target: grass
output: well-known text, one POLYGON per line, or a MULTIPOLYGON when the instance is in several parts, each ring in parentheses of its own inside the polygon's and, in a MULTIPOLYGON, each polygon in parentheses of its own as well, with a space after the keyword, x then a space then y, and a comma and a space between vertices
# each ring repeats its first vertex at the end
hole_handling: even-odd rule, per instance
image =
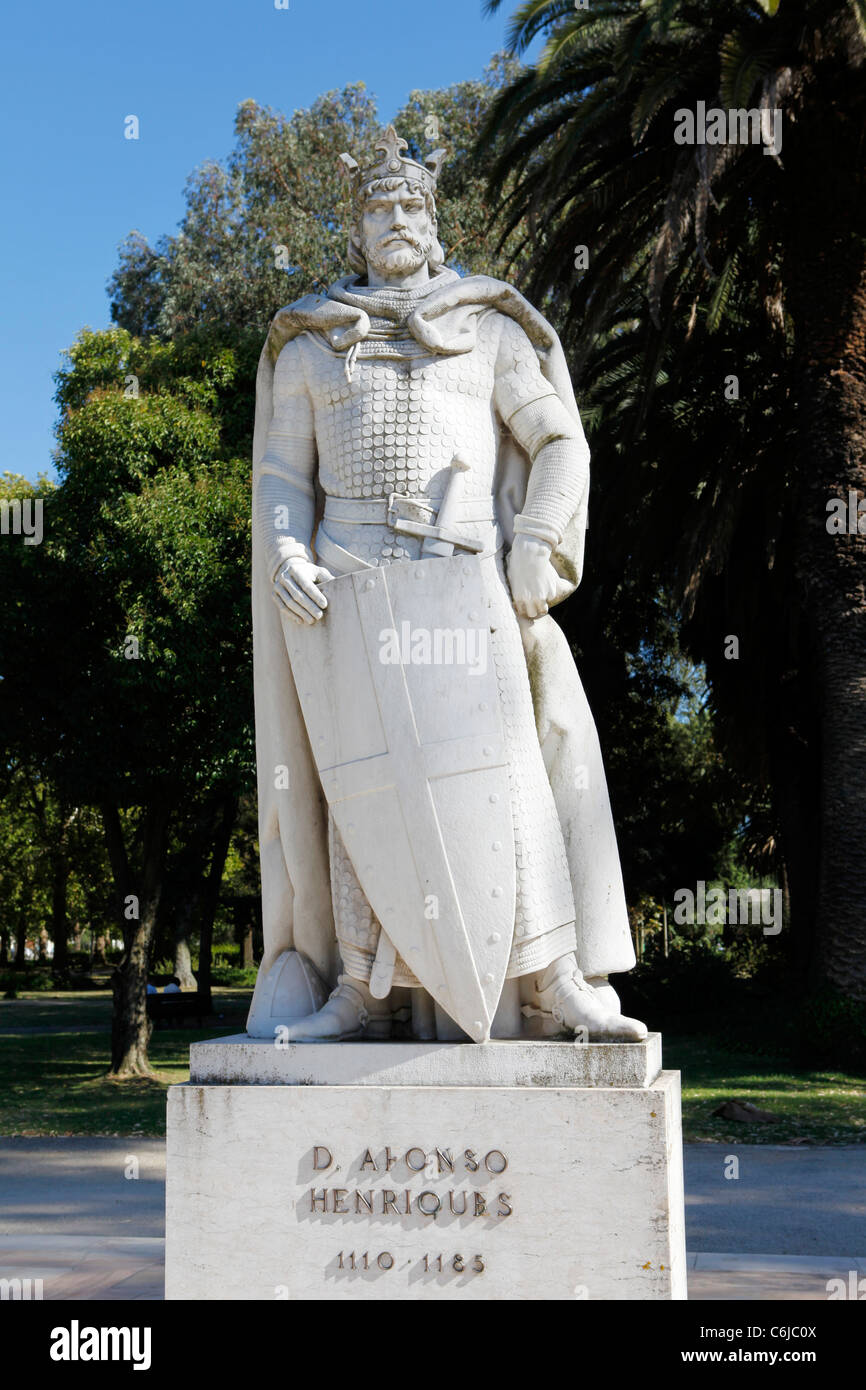
POLYGON ((17 1000, 9 1001, 0 999, 0 1037, 8 1029, 68 1025, 71 1029, 99 1025, 110 1029, 112 1006, 111 990, 76 992, 23 992, 17 1000))
POLYGON ((837 1069, 800 1070, 792 1068, 790 1062, 768 1056, 725 1050, 711 1039, 665 1035, 663 1041, 664 1067, 682 1071, 684 1138, 696 1142, 783 1144, 804 1143, 832 1145, 866 1143, 866 1076, 837 1069), (726 1100, 746 1100, 779 1116, 779 1123, 737 1123, 713 1116, 712 1112, 726 1100))
MULTIPOLYGON (((238 989, 214 990, 215 1012, 225 1016, 203 1029, 154 1030, 150 1051, 155 1078, 120 1082, 107 1078, 111 1000, 108 992, 24 995, 20 1000, 0 1002, 0 1136, 128 1135, 161 1136, 165 1131, 165 1091, 169 1085, 188 1080, 189 1043, 242 1030, 250 991, 238 989), (24 1032, 32 1028, 51 1028, 51 1033, 24 1032), (100 1028, 100 1032, 80 1032, 80 1028, 100 1028)), ((836 1069, 801 1070, 770 1056, 730 1051, 711 1038, 665 1034, 664 1066, 683 1071, 683 1137, 698 1142, 785 1144, 800 1142, 837 1145, 866 1142, 866 1076, 836 1069), (713 1117, 712 1112, 723 1100, 748 1100, 781 1116, 779 1123, 739 1124, 713 1117)))
POLYGON ((251 991, 214 989, 214 1012, 225 1015, 206 1028, 154 1029, 149 1050, 155 1078, 120 1081, 109 1079, 111 993, 53 994, 39 993, 0 1003, 0 1136, 137 1135, 161 1137, 165 1132, 165 1094, 169 1085, 189 1080, 189 1044, 203 1039, 242 1031, 251 991), (63 1030, 46 1033, 13 1032, 37 1027, 63 1030), (81 1032, 76 1029, 99 1026, 101 1032, 81 1032))

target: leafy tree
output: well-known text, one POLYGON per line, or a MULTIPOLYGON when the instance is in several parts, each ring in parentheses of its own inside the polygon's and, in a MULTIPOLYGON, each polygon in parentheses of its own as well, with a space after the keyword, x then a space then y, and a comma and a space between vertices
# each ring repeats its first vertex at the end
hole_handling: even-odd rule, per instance
POLYGON ((50 917, 50 879, 44 872, 43 852, 35 837, 27 812, 24 787, 20 779, 7 776, 0 801, 0 932, 2 939, 3 965, 8 961, 10 943, 14 949, 14 962, 17 968, 23 965, 28 938, 35 939, 50 917))
POLYGON ((803 964, 858 999, 866 994, 865 816, 862 763, 865 542, 860 534, 827 535, 828 501, 866 492, 864 358, 866 286, 864 131, 866 6, 859 0, 717 0, 598 0, 578 13, 562 0, 530 0, 514 16, 511 38, 517 53, 538 33, 548 36, 544 55, 498 101, 485 138, 506 142, 492 178, 505 180, 504 227, 528 226, 533 245, 532 290, 552 303, 595 408, 597 476, 595 528, 637 582, 669 585, 682 608, 684 641, 706 670, 726 749, 750 775, 769 782, 803 964), (758 108, 782 111, 783 145, 773 158, 752 143, 678 144, 673 136, 682 111, 696 111, 698 101, 727 112, 758 108), (739 660, 730 660, 727 638, 740 640, 739 660))
POLYGON ((248 559, 250 465, 231 448, 234 419, 222 434, 221 402, 233 409, 232 384, 244 357, 201 335, 177 345, 134 340, 125 330, 81 334, 58 377, 60 486, 52 496, 39 563, 20 561, 9 573, 0 656, 0 713, 16 749, 28 751, 65 806, 98 805, 116 889, 115 922, 123 931, 126 952, 117 973, 111 1065, 118 1075, 148 1071, 145 979, 165 881, 172 826, 190 821, 203 803, 218 805, 213 835, 201 844, 202 872, 218 882, 239 791, 251 778, 252 756, 248 559), (16 614, 45 613, 45 656, 16 614))
MULTIPOLYGON (((249 484, 254 378, 262 337, 275 308, 345 273, 344 193, 337 157, 342 150, 371 151, 381 130, 371 98, 359 87, 331 94, 289 119, 245 102, 237 116, 237 145, 225 168, 211 165, 191 179, 182 233, 151 248, 135 233, 124 245, 112 286, 115 329, 80 334, 58 379, 60 488, 46 500, 46 537, 37 562, 19 548, 3 551, 7 584, 0 591, 0 718, 11 758, 27 755, 57 804, 79 809, 67 837, 73 867, 70 892, 83 898, 94 921, 106 912, 93 874, 77 871, 76 854, 94 854, 80 838, 89 808, 96 806, 115 887, 109 920, 123 931, 125 951, 117 976, 111 1065, 118 1076, 148 1070, 145 984, 152 953, 173 950, 176 970, 190 983, 190 944, 199 936, 198 986, 207 990, 210 946, 224 872, 239 926, 249 926, 248 902, 255 888, 249 609, 249 484), (289 270, 278 269, 274 246, 288 248, 289 270), (40 613, 42 642, 32 643, 33 613, 40 613)), ((704 725, 684 721, 676 712, 692 681, 658 585, 639 590, 627 573, 608 583, 599 567, 572 628, 608 748, 631 890, 663 890, 657 865, 667 857, 684 876, 725 852, 741 810, 704 725), (677 797, 694 797, 697 784, 703 815, 686 814, 677 797)), ((492 155, 474 152, 474 138, 499 88, 516 76, 517 65, 497 63, 483 79, 433 93, 413 92, 398 121, 415 154, 443 143, 453 152, 441 182, 441 237, 451 260, 465 271, 504 275, 510 263, 533 260, 520 222, 496 251, 486 232, 492 201, 485 192, 492 155)))
MULTIPOLYGON (((280 305, 318 291, 348 273, 346 250, 348 191, 339 157, 344 150, 370 159, 383 132, 373 98, 361 82, 319 97, 310 108, 287 117, 248 100, 240 105, 235 122, 236 144, 225 166, 210 161, 191 176, 186 188, 186 209, 179 234, 150 247, 138 232, 132 232, 120 250, 120 263, 109 284, 114 321, 136 335, 155 333, 169 339, 209 327, 232 338, 252 332, 260 345, 272 317, 280 305)), ((467 270, 495 274, 506 268, 506 252, 497 256, 489 244, 486 169, 474 153, 475 136, 496 92, 519 68, 514 62, 496 59, 482 80, 462 82, 440 92, 412 92, 395 122, 415 158, 440 144, 450 152, 440 183, 441 210, 440 236, 448 258, 467 270)))
MULTIPOLYGON (((112 285, 117 320, 136 332, 151 326, 168 336, 205 321, 229 342, 254 342, 256 355, 268 321, 280 302, 322 289, 345 272, 346 193, 338 158, 343 149, 370 155, 381 131, 373 101, 360 86, 330 94, 289 119, 246 102, 237 113, 237 145, 225 169, 210 164, 190 181, 187 211, 179 238, 164 240, 152 254, 136 235, 126 243, 112 285), (272 250, 285 245, 292 268, 288 276, 274 269, 272 250)), ((439 186, 440 235, 449 262, 465 272, 507 276, 511 265, 528 272, 535 252, 525 224, 519 220, 498 249, 488 230, 495 199, 487 192, 487 179, 497 149, 476 152, 476 137, 499 91, 521 71, 516 61, 497 59, 481 81, 462 82, 442 92, 412 92, 395 121, 415 157, 440 144, 449 149, 439 186)), ((661 620, 653 586, 642 590, 614 579, 602 547, 592 557, 591 576, 568 623, 599 717, 606 749, 628 741, 634 707, 633 652, 652 646, 662 661, 674 637, 670 622, 661 620)), ((610 757, 612 790, 620 824, 631 823, 624 845, 628 883, 641 892, 651 856, 636 849, 639 839, 654 840, 658 809, 645 792, 667 774, 660 761, 662 741, 645 739, 639 760, 628 755, 610 757)), ((249 354, 250 376, 238 378, 237 415, 250 419, 255 355, 249 354)), ((666 715, 656 710, 649 720, 665 724, 666 715)), ((712 860, 715 850, 707 843, 706 858, 712 860)))

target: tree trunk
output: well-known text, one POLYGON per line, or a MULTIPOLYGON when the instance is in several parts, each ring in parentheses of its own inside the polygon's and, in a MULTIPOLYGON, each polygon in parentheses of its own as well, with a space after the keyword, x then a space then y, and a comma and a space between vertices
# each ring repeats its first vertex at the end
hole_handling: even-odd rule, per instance
POLYGON ((23 969, 26 959, 27 915, 27 907, 21 907, 17 926, 16 937, 15 964, 16 968, 23 969))
POLYGON ((68 971, 67 934, 68 930, 67 909, 69 866, 64 854, 58 852, 53 856, 52 867, 52 899, 51 936, 54 943, 53 972, 56 976, 63 977, 68 971))
POLYGON ((248 924, 243 930, 241 945, 241 967, 250 967, 254 965, 254 951, 253 947, 254 935, 254 929, 252 924, 248 924))
POLYGON ((790 280, 798 362, 800 470, 798 582, 809 627, 819 700, 821 774, 819 860, 816 929, 812 965, 817 975, 853 999, 866 1000, 866 691, 866 535, 858 532, 855 499, 854 534, 827 532, 828 502, 866 497, 866 261, 861 230, 866 223, 866 180, 863 173, 862 129, 843 87, 824 91, 828 121, 800 121, 786 150, 785 163, 795 188, 810 191, 792 211, 790 280))
POLYGON ((186 837, 185 842, 171 870, 172 899, 174 908, 174 927, 173 931, 175 971, 183 989, 197 989, 197 982, 191 963, 190 941, 200 909, 204 887, 204 867, 207 861, 209 848, 218 820, 220 803, 218 797, 211 793, 205 798, 186 837))
POLYGON ((228 796, 224 801, 214 840, 211 862, 203 893, 200 923, 199 952, 198 991, 206 996, 206 1008, 211 1011, 211 978, 213 930, 225 863, 238 810, 237 796, 228 796))
MULTIPOLYGON (((174 944, 174 972, 182 990, 190 990, 194 991, 197 987, 196 979, 192 969, 191 956, 187 934, 185 928, 181 936, 176 932, 174 944)), ((180 917, 178 923, 180 927, 180 917)))
POLYGON ((192 968, 190 941, 200 897, 200 887, 183 889, 175 905, 174 915, 173 942, 174 973, 178 980, 182 990, 196 990, 197 986, 195 975, 192 968))
MULTIPOLYGON (((778 819, 785 897, 784 928, 791 932, 791 948, 788 954, 799 987, 809 987, 818 910, 820 822, 820 764, 819 731, 815 718, 817 692, 811 689, 813 683, 811 675, 800 670, 788 684, 800 688, 781 692, 777 725, 770 733, 770 763, 774 810, 778 819), (792 698, 809 685, 808 696, 799 701, 792 698)), ((808 650, 805 639, 800 650, 808 650)))
POLYGON ((133 891, 130 869, 117 808, 111 805, 103 808, 103 820, 108 850, 119 898, 125 903, 122 919, 125 946, 123 959, 113 975, 112 1057, 110 1075, 120 1078, 151 1075, 148 1050, 151 1027, 146 1008, 146 989, 150 950, 155 930, 164 875, 166 842, 170 811, 166 803, 158 803, 148 808, 144 829, 139 893, 133 891), (137 915, 129 899, 137 897, 137 915))
POLYGON ((5 927, 0 930, 0 966, 4 967, 8 965, 8 952, 9 932, 5 927))

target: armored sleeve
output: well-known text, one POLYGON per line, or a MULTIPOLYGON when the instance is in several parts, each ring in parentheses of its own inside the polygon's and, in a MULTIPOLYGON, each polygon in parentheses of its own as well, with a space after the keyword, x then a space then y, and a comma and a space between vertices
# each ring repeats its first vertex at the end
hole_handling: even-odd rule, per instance
POLYGON ((315 494, 314 483, 317 457, 312 403, 307 389, 300 344, 295 340, 286 345, 276 363, 273 387, 274 412, 257 478, 254 508, 255 524, 266 556, 270 574, 274 577, 286 560, 299 556, 312 559, 311 540, 315 517, 315 494))
POLYGON ((589 470, 589 450, 580 420, 571 414, 541 370, 537 355, 525 332, 515 321, 508 319, 503 326, 497 355, 495 401, 498 412, 509 430, 528 454, 532 464, 523 511, 515 527, 546 540, 553 546, 558 545, 588 486, 589 470))

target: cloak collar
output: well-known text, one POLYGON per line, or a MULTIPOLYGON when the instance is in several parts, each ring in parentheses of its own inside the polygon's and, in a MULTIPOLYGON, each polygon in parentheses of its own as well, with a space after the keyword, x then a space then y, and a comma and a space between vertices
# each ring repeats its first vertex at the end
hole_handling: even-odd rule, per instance
POLYGON ((374 334, 373 318, 386 319, 405 327, 405 335, 427 353, 435 355, 460 355, 471 351, 475 346, 480 318, 495 310, 515 319, 523 328, 542 358, 558 345, 557 336, 540 313, 512 286, 487 276, 462 277, 444 266, 427 285, 410 290, 381 290, 357 285, 358 276, 344 277, 329 288, 327 295, 310 295, 277 312, 272 323, 266 348, 273 363, 286 343, 303 332, 319 335, 335 353, 348 353, 374 334))

